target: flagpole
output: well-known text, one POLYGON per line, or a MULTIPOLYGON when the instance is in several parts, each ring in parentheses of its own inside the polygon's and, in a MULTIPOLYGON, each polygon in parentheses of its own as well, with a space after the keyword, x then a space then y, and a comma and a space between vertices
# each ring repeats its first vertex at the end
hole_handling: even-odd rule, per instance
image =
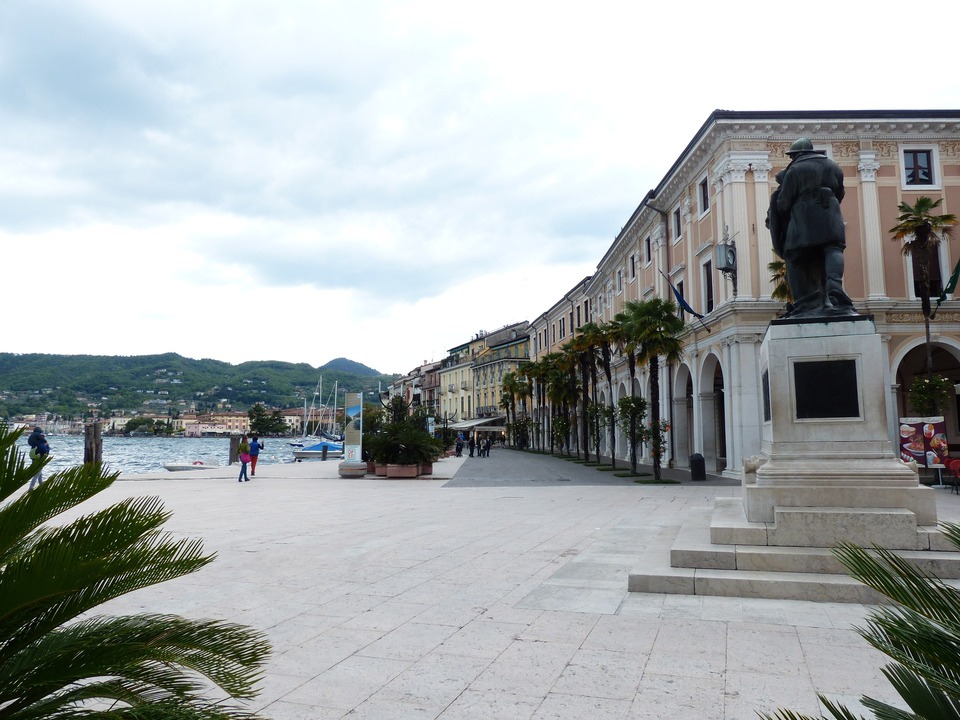
POLYGON ((703 321, 704 316, 694 311, 690 305, 686 301, 683 296, 671 282, 667 276, 662 270, 657 269, 667 282, 678 302, 680 308, 697 318, 697 319, 708 333, 712 332, 703 321))

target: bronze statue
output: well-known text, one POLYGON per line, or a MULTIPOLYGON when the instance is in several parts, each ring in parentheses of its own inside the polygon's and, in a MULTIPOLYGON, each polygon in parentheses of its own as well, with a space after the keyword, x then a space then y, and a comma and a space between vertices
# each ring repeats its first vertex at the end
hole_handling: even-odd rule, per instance
POLYGON ((842 279, 844 266, 845 226, 840 207, 844 194, 842 169, 825 155, 814 150, 810 140, 802 138, 792 144, 787 153, 791 158, 790 164, 775 176, 779 186, 772 194, 767 219, 775 252, 785 261, 787 281, 794 303, 785 317, 797 318, 857 315, 850 299, 843 290, 842 279))

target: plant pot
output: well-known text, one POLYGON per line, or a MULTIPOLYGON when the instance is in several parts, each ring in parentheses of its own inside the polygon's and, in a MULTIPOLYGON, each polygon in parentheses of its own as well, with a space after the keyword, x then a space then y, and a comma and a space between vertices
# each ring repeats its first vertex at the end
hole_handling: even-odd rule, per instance
POLYGON ((374 473, 378 476, 387 476, 387 463, 379 464, 381 463, 375 463, 375 468, 374 473))
POLYGON ((433 469, 433 463, 431 462, 429 463, 421 463, 419 466, 421 475, 432 475, 433 469))
POLYGON ((415 478, 419 473, 419 466, 416 464, 388 464, 386 467, 386 476, 389 478, 415 478))
POLYGON ((366 470, 367 474, 376 474, 376 463, 372 461, 366 461, 366 470))

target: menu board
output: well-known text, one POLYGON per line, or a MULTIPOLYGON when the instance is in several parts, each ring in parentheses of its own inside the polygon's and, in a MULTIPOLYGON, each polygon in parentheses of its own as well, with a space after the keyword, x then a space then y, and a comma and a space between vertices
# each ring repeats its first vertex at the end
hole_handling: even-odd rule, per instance
POLYGON ((946 424, 943 416, 921 418, 915 417, 900 418, 900 441, 899 446, 901 459, 906 462, 915 461, 920 467, 935 468, 945 468, 949 453, 946 431, 946 424))

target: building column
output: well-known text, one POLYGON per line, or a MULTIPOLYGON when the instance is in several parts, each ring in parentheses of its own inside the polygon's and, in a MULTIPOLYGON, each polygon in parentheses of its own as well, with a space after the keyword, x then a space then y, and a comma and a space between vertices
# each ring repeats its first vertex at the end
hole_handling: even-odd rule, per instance
POLYGON ((732 151, 724 155, 714 167, 714 173, 723 183, 722 198, 724 206, 724 227, 719 228, 722 238, 725 230, 729 233, 729 238, 737 245, 737 278, 738 294, 750 298, 756 298, 753 278, 754 270, 759 259, 752 255, 751 229, 754 224, 748 216, 746 186, 746 173, 753 170, 755 165, 761 167, 768 163, 768 153, 764 152, 732 151))
POLYGON ((768 268, 769 264, 775 260, 771 237, 766 224, 766 217, 769 206, 771 191, 769 185, 769 173, 772 169, 772 164, 767 160, 753 162, 752 167, 754 179, 755 209, 752 237, 756 237, 757 245, 759 280, 759 286, 757 290, 757 296, 762 299, 771 299, 773 284, 770 280, 771 274, 768 268))
POLYGON ((667 282, 664 275, 670 272, 667 266, 667 246, 668 240, 666 236, 663 220, 657 223, 651 235, 651 241, 655 258, 655 266, 663 271, 655 273, 655 297, 670 299, 672 295, 667 286, 667 282))
POLYGON ((876 174, 880 166, 874 151, 861 150, 858 166, 862 196, 864 251, 866 263, 866 299, 886 299, 885 282, 883 267, 883 236, 880 224, 878 193, 876 179, 876 174))

